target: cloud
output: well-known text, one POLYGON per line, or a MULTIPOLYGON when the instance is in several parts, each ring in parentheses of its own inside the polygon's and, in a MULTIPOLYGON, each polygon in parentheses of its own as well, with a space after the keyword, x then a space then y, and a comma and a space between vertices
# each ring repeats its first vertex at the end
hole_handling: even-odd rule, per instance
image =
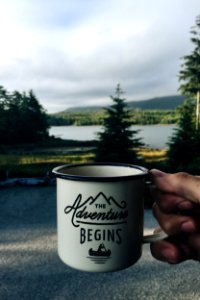
POLYGON ((199 0, 184 1, 162 0, 139 1, 133 0, 105 0, 101 1, 91 0, 58 1, 54 0, 45 1, 35 0, 0 0, 0 8, 2 15, 0 22, 1 47, 0 52, 0 82, 7 90, 26 90, 33 89, 42 104, 50 112, 62 110, 70 106, 105 103, 109 101, 109 95, 114 92, 116 84, 120 82, 129 100, 136 100, 150 97, 177 93, 178 85, 178 74, 181 62, 180 57, 190 52, 192 48, 189 31, 194 22, 200 7, 199 0))

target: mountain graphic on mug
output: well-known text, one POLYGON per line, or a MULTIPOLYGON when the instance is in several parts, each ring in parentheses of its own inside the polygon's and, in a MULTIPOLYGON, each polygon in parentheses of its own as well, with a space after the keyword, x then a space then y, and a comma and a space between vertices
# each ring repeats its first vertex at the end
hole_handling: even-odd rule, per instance
POLYGON ((86 201, 90 205, 95 204, 97 202, 102 204, 104 203, 110 205, 114 204, 118 207, 121 208, 121 209, 126 207, 126 202, 122 200, 120 203, 117 202, 113 196, 111 196, 107 197, 103 192, 101 192, 97 194, 98 195, 94 197, 90 196, 86 201))
POLYGON ((127 203, 123 200, 119 202, 115 200, 112 196, 107 197, 103 192, 99 192, 95 197, 90 196, 84 200, 82 194, 78 194, 77 198, 74 200, 73 204, 65 207, 64 213, 68 215, 71 214, 71 221, 73 226, 78 227, 82 224, 106 225, 121 224, 125 223, 128 216, 127 203))
POLYGON ((88 252, 90 256, 106 257, 109 257, 111 255, 111 251, 110 249, 106 249, 105 245, 102 243, 101 243, 98 248, 97 250, 93 250, 91 247, 88 252))

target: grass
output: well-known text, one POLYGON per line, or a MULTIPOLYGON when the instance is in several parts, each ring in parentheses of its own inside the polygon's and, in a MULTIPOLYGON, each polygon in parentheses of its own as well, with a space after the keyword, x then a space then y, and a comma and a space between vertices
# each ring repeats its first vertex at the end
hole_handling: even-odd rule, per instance
MULTIPOLYGON (((60 146, 58 147, 39 147, 29 148, 10 148, 0 154, 0 179, 19 177, 44 177, 56 166, 64 164, 79 163, 92 162, 94 158, 94 155, 91 148, 83 147, 72 147, 60 146)), ((138 149, 138 154, 146 164, 148 166, 155 165, 165 161, 166 157, 166 149, 150 149, 146 148, 144 149, 138 149)))
POLYGON ((91 150, 95 145, 95 141, 88 141, 62 140, 57 138, 53 138, 37 144, 16 145, 10 146, 0 146, 0 179, 19 177, 43 177, 47 175, 54 167, 62 164, 77 163, 81 163, 86 162, 92 160, 93 156, 91 150))
MULTIPOLYGON (((82 163, 90 161, 90 155, 84 155, 82 156, 74 156, 62 157, 53 159, 53 157, 40 159, 42 158, 40 157, 30 157, 29 159, 25 158, 24 158, 13 163, 10 161, 6 164, 4 160, 3 165, 0 160, 0 179, 19 177, 43 177, 48 175, 53 168, 59 165, 65 164, 78 163, 82 163)), ((9 157, 5 157, 5 160, 9 159, 9 157)))
POLYGON ((92 153, 89 153, 85 154, 81 154, 83 155, 78 154, 70 155, 72 154, 66 155, 42 155, 38 154, 30 155, 10 155, 8 154, 0 155, 0 165, 3 166, 13 165, 17 165, 24 166, 22 165, 41 164, 50 164, 73 163, 78 161, 83 162, 85 162, 89 160, 93 157, 92 153))
POLYGON ((164 162, 166 159, 167 153, 167 149, 157 149, 147 148, 143 148, 138 150, 138 155, 142 157, 143 158, 145 162, 149 163, 153 163, 164 162))

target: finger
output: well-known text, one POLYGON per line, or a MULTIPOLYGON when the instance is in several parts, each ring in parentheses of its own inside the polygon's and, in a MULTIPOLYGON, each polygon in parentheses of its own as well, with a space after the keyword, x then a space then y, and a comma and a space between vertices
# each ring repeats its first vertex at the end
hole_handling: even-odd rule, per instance
POLYGON ((165 173, 155 169, 150 171, 154 183, 157 188, 161 191, 172 194, 175 194, 195 203, 200 203, 200 177, 198 176, 193 176, 183 172, 172 174, 165 173))
POLYGON ((198 227, 197 221, 191 217, 182 215, 170 214, 163 213, 163 212, 156 203, 153 206, 153 213, 159 224, 165 232, 169 235, 175 235, 181 233, 194 233, 197 231, 198 227))
POLYGON ((160 261, 167 262, 172 264, 176 264, 181 262, 184 260, 189 258, 190 255, 188 250, 186 254, 184 254, 184 253, 178 246, 174 244, 167 241, 158 241, 160 242, 152 243, 150 245, 150 249, 153 257, 160 261))
POLYGON ((150 244, 150 249, 153 257, 160 261, 167 262, 171 264, 177 264, 190 259, 197 260, 197 258, 192 249, 189 248, 188 245, 184 244, 179 245, 171 243, 166 241, 161 241, 163 242, 158 242, 150 244))
POLYGON ((156 190, 152 191, 152 196, 154 200, 162 211, 166 213, 174 213, 180 210, 183 211, 188 210, 192 210, 194 206, 195 205, 191 202, 181 197, 174 194, 172 194, 164 193, 160 191, 155 189, 156 190))

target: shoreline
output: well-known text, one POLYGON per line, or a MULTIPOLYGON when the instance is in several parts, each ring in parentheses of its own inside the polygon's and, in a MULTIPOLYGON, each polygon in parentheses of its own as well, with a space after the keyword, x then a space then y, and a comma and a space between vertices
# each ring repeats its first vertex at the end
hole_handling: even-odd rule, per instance
MULTIPOLYGON (((74 155, 74 161, 69 161, 69 157, 73 152, 73 148, 70 149, 68 153, 64 152, 63 156, 66 160, 56 162, 56 159, 62 149, 55 148, 54 152, 49 160, 52 160, 53 157, 55 161, 51 167, 52 161, 49 163, 48 161, 49 154, 42 154, 43 160, 40 164, 45 164, 44 159, 47 158, 46 165, 48 170, 46 171, 45 175, 41 176, 36 176, 32 174, 32 170, 38 165, 37 160, 37 154, 35 154, 36 158, 34 163, 33 157, 33 153, 27 155, 21 154, 20 156, 25 159, 26 156, 29 157, 30 161, 32 160, 32 163, 27 170, 27 173, 20 177, 20 173, 13 175, 17 172, 15 170, 19 167, 20 171, 24 168, 26 168, 26 164, 21 164, 16 162, 11 165, 4 165, 4 172, 1 163, 0 165, 1 169, 1 173, 4 173, 4 178, 0 180, 0 187, 17 186, 51 186, 56 184, 56 179, 51 175, 51 171, 53 167, 63 164, 68 164, 87 162, 92 162, 92 156, 88 154, 88 159, 81 161, 84 156, 83 151, 77 151, 76 156, 79 160, 77 162, 74 155), (58 151, 58 153, 55 152, 58 151)), ((144 147, 137 149, 138 157, 140 159, 142 164, 144 164, 142 161, 144 161, 146 165, 152 165, 165 162, 167 153, 167 148, 163 148, 161 149, 144 147)), ((6 155, 9 162, 9 155, 6 155)), ((15 155, 16 157, 20 155, 15 155)))
MULTIPOLYGON (((65 164, 82 163, 93 162, 94 158, 94 150, 96 146, 96 140, 86 140, 84 141, 52 137, 39 143, 12 145, 0 145, 0 186, 19 185, 48 185, 52 183, 48 175, 54 167, 65 164)), ((152 165, 158 167, 159 164, 164 162, 166 158, 167 148, 165 147, 154 147, 146 145, 139 149, 134 149, 138 152, 139 164, 147 164, 147 168, 151 168, 152 165)), ((72 138, 78 138, 75 134, 72 138)))

